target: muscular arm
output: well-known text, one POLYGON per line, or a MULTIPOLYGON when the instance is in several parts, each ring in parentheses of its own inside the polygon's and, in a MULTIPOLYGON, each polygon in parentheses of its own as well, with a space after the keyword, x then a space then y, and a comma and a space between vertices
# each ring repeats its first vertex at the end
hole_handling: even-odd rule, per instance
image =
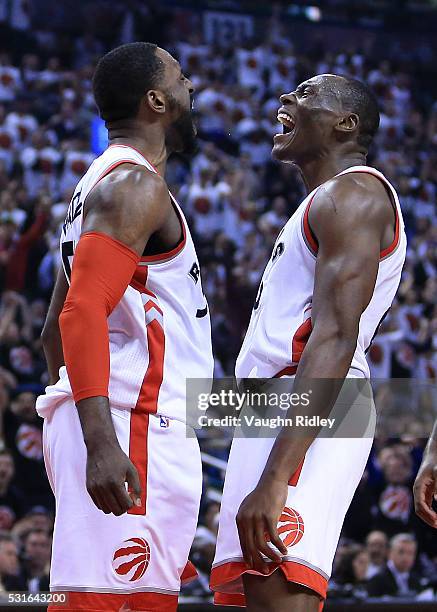
POLYGON ((68 285, 64 271, 61 267, 59 271, 53 292, 46 319, 41 336, 44 352, 47 362, 49 377, 49 383, 53 385, 56 383, 59 377, 59 368, 64 365, 64 360, 61 337, 59 326, 59 316, 63 307, 68 289, 68 285))
POLYGON ((123 485, 127 481, 134 494, 135 503, 141 505, 138 477, 134 467, 119 446, 111 418, 108 395, 109 373, 109 335, 107 318, 123 295, 132 277, 136 263, 151 235, 162 227, 171 206, 165 182, 158 176, 139 166, 124 165, 112 173, 97 186, 86 200, 86 216, 72 267, 71 284, 60 318, 60 327, 66 364, 78 411, 88 455, 87 470, 87 489, 96 505, 106 513, 121 514, 133 505, 123 485))
MULTIPOLYGON (((360 318, 372 296, 378 271, 379 257, 385 229, 393 225, 394 214, 387 194, 383 186, 373 177, 363 175, 358 178, 347 176, 332 181, 317 193, 310 210, 310 223, 319 243, 315 275, 312 315, 313 330, 300 360, 293 386, 293 393, 307 393, 309 384, 316 379, 331 379, 333 383, 322 384, 319 391, 312 385, 311 403, 301 414, 328 416, 349 369, 356 348, 360 318), (327 406, 327 389, 331 400, 327 406)), ((286 550, 277 534, 277 521, 285 503, 288 482, 297 469, 309 447, 317 435, 318 430, 311 430, 306 437, 284 429, 276 439, 258 486, 253 493, 244 500, 237 517, 237 523, 246 554, 246 562, 263 571, 264 565, 258 551, 275 560, 280 560, 265 546, 264 531, 268 530, 272 542, 285 554, 286 550)))

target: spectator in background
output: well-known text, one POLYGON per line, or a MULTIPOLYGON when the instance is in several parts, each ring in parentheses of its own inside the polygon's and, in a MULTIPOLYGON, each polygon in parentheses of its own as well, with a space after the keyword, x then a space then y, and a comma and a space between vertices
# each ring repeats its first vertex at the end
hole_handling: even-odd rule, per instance
POLYGON ((369 533, 365 542, 367 552, 369 556, 369 562, 367 570, 366 578, 369 579, 384 569, 387 563, 388 547, 388 538, 384 532, 375 530, 369 533))
POLYGON ((19 566, 18 549, 17 544, 13 536, 6 532, 0 532, 0 591, 11 590, 11 582, 13 583, 19 571, 19 566))
POLYGON ((342 554, 336 565, 335 572, 329 586, 329 598, 334 597, 347 597, 364 598, 366 595, 365 587, 366 579, 369 563, 369 555, 367 551, 363 546, 357 544, 353 544, 345 548, 342 554))
POLYGON ((0 451, 0 530, 10 530, 17 519, 21 518, 23 512, 24 502, 23 494, 15 487, 11 483, 15 474, 14 460, 11 452, 5 449, 0 451))
POLYGON ((13 401, 10 409, 4 414, 6 439, 9 448, 13 449, 18 483, 26 483, 26 503, 28 507, 40 504, 53 506, 51 491, 47 479, 43 462, 42 441, 42 424, 35 410, 35 404, 36 398, 35 394, 29 391, 21 391, 13 401))
POLYGON ((25 518, 30 527, 31 530, 43 531, 50 535, 52 534, 54 525, 54 520, 53 515, 48 509, 43 506, 33 506, 25 516, 25 518))
POLYGON ((49 591, 49 568, 51 552, 51 537, 43 530, 33 529, 24 534, 23 539, 22 566, 19 574, 8 579, 8 590, 25 591, 35 593, 42 591, 49 591))
POLYGON ((410 528, 413 515, 412 480, 412 460, 408 450, 405 446, 399 444, 394 447, 384 449, 380 454, 380 463, 384 478, 377 501, 377 512, 374 522, 374 528, 384 531, 390 537, 404 529, 410 528))
POLYGON ((6 274, 5 285, 7 289, 15 291, 23 291, 25 287, 25 282, 28 259, 31 249, 35 244, 42 237, 48 220, 48 216, 51 204, 51 199, 42 195, 37 206, 35 219, 28 229, 12 238, 9 247, 6 274))
POLYGON ((389 551, 389 559, 386 567, 371 578, 368 583, 367 590, 370 596, 377 597, 386 595, 395 596, 403 596, 414 595, 425 589, 425 585, 421 584, 420 576, 412 569, 416 561, 417 549, 417 544, 413 535, 406 533, 399 533, 390 540, 389 551))

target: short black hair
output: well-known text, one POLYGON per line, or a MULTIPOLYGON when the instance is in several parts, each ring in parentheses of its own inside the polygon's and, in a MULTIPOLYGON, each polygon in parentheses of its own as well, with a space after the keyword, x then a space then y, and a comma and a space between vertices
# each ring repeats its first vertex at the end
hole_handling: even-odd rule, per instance
POLYGON ((122 45, 110 51, 100 59, 96 67, 93 78, 93 93, 101 118, 107 122, 123 119, 133 118, 137 115, 141 100, 147 91, 157 86, 164 73, 164 62, 156 55, 157 45, 144 42, 135 42, 122 45))
POLYGON ((379 106, 376 97, 369 87, 359 80, 349 77, 342 77, 340 83, 340 89, 341 97, 344 109, 350 112, 358 114, 359 120, 359 133, 357 141, 359 145, 363 147, 367 150, 371 144, 376 133, 379 127, 380 119, 379 106))

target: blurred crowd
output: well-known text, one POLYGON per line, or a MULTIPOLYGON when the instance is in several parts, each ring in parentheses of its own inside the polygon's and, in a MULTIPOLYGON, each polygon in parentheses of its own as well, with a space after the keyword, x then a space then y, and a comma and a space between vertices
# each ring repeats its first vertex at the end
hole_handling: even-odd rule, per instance
MULTIPOLYGON (((437 175, 437 105, 426 81, 420 80, 420 66, 434 60, 431 51, 410 49, 418 74, 397 62, 395 50, 387 49, 384 58, 371 56, 359 45, 336 53, 320 44, 312 54, 300 53, 283 22, 267 20, 262 37, 234 45, 206 42, 196 21, 183 38, 171 20, 164 32, 158 9, 133 0, 115 12, 117 23, 100 38, 90 28, 70 34, 36 24, 15 0, 9 20, 0 14, 0 186, 0 487, 0 590, 46 590, 54 506, 43 465, 41 423, 34 410, 36 396, 43 391, 48 377, 39 338, 60 260, 58 245, 60 230, 73 189, 97 153, 91 146, 91 126, 97 117, 90 85, 96 59, 109 48, 129 40, 152 36, 176 56, 196 87, 195 108, 199 133, 199 151, 191 160, 175 157, 168 164, 167 182, 187 214, 201 262, 204 290, 210 303, 216 376, 231 375, 262 273, 277 234, 306 194, 297 169, 271 161, 272 136, 280 130, 276 118, 279 96, 313 74, 329 72, 354 76, 371 84, 381 104, 381 126, 368 161, 382 171, 399 191, 409 242, 407 259, 398 296, 368 354, 372 374, 379 382, 376 404, 397 406, 398 394, 384 382, 392 377, 412 380, 423 392, 415 395, 415 411, 396 421, 396 431, 386 422, 383 436, 376 442, 364 476, 347 517, 330 585, 331 596, 356 597, 421 594, 422 599, 434 596, 437 573, 437 551, 430 532, 414 516, 411 488, 432 419, 432 387, 437 375, 437 239, 436 207, 437 175)), ((214 552, 223 470, 220 460, 226 460, 230 440, 207 434, 201 440, 202 449, 215 459, 204 471, 204 497, 192 557, 200 572, 198 580, 184 593, 208 598, 208 574, 214 552)), ((87 3, 88 16, 95 5, 87 3)))

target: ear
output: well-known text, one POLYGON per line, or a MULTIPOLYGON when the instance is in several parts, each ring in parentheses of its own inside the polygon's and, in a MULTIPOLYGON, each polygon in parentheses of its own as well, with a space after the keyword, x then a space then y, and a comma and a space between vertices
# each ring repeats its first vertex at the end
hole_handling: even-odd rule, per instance
POLYGON ((359 116, 354 113, 349 114, 349 115, 341 117, 335 127, 338 130, 345 133, 351 133, 358 129, 359 125, 359 116))
POLYGON ((148 107, 153 111, 161 114, 165 113, 166 109, 166 103, 164 94, 159 90, 150 90, 146 92, 145 101, 148 107))

